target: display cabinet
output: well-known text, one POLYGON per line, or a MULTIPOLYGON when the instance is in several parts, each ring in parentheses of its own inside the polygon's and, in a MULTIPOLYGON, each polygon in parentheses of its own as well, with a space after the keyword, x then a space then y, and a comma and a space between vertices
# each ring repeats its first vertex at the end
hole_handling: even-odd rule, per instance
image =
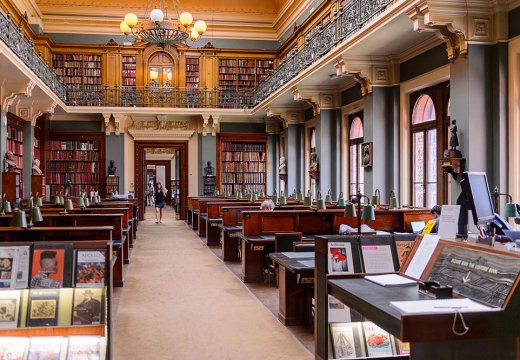
POLYGON ((106 193, 107 195, 114 194, 118 194, 119 192, 119 176, 113 175, 108 175, 106 178, 106 193))
POLYGON ((252 90, 259 82, 264 80, 269 75, 273 72, 274 64, 273 60, 269 59, 246 59, 242 58, 236 59, 227 59, 221 58, 219 61, 219 88, 223 90, 252 90))
POLYGON ((186 57, 186 88, 191 89, 195 89, 199 88, 200 79, 199 66, 199 58, 190 57, 186 57))
POLYGON ((136 76, 137 64, 135 55, 122 55, 122 86, 136 86, 136 76))

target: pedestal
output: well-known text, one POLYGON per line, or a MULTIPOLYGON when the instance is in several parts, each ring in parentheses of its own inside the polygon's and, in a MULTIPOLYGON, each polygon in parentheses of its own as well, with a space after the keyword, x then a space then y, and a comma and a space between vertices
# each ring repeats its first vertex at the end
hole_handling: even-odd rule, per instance
POLYGON ((35 197, 36 197, 37 192, 44 200, 45 198, 45 180, 43 175, 32 175, 31 178, 31 191, 35 197))

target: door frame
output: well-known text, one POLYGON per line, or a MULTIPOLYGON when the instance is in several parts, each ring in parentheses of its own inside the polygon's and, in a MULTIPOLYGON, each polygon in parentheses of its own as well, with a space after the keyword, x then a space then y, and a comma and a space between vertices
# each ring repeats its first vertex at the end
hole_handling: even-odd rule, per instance
POLYGON ((168 205, 171 205, 171 161, 165 160, 146 160, 145 158, 145 167, 146 165, 165 166, 165 175, 166 179, 169 183, 163 185, 164 188, 168 189, 168 191, 167 195, 165 199, 165 203, 168 205))
POLYGON ((142 221, 144 218, 144 208, 146 205, 146 200, 143 196, 145 192, 145 183, 144 179, 146 164, 145 148, 178 148, 180 153, 179 165, 180 189, 181 193, 180 200, 180 219, 185 220, 186 218, 186 211, 188 191, 188 141, 167 141, 145 140, 134 140, 134 170, 135 192, 139 202, 139 216, 142 221))

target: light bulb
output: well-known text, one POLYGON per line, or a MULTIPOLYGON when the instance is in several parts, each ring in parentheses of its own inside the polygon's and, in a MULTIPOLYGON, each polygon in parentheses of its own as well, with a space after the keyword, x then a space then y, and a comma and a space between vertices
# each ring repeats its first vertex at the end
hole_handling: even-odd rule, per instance
POLYGON ((163 21, 164 17, 164 14, 162 10, 156 8, 152 10, 150 14, 150 19, 155 22, 159 22, 163 21))
POLYGON ((131 33, 131 29, 125 21, 122 21, 120 24, 120 30, 126 35, 130 34, 131 33))
POLYGON ((193 16, 188 12, 184 12, 180 14, 179 20, 180 22, 183 26, 188 27, 193 21, 193 16))
POLYGON ((191 40, 194 41, 199 40, 197 39, 201 36, 200 35, 195 29, 196 28, 191 28, 190 37, 191 40))
POLYGON ((195 31, 200 35, 201 35, 206 31, 207 27, 206 23, 202 20, 199 20, 195 22, 194 27, 195 31))
POLYGON ((138 19, 136 15, 132 13, 128 13, 127 15, 126 13, 124 20, 127 25, 131 28, 138 24, 138 19))

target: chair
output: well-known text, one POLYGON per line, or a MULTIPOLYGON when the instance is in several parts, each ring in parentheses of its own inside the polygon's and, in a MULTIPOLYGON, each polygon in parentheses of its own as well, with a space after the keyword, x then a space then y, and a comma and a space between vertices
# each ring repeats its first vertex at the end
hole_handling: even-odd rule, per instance
POLYGON ((301 242, 295 242, 293 245, 293 251, 296 252, 314 252, 315 250, 315 245, 314 241, 303 241, 301 242))
MULTIPOLYGON (((275 233, 275 246, 274 253, 285 252, 293 252, 293 244, 296 242, 301 242, 302 238, 302 232, 289 232, 285 233, 275 233)), ((270 282, 271 274, 275 274, 275 279, 276 287, 278 287, 278 270, 273 262, 269 262, 267 277, 268 285, 270 288, 270 282)))

